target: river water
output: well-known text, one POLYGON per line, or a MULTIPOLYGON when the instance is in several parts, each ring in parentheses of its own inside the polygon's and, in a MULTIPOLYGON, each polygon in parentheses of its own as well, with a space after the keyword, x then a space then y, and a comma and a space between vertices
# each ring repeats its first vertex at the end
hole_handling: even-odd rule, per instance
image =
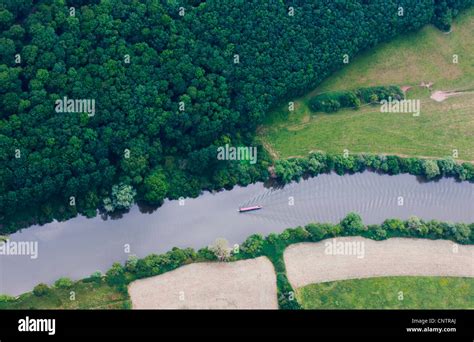
POLYGON ((359 213, 366 224, 380 223, 388 217, 405 219, 413 215, 423 218, 466 223, 474 222, 474 184, 466 182, 460 183, 449 177, 435 182, 420 183, 415 176, 405 175, 391 176, 365 172, 360 174, 339 176, 335 174, 325 174, 277 189, 267 188, 261 183, 216 193, 207 192, 195 199, 185 199, 184 204, 177 201, 166 201, 160 208, 149 214, 144 214, 135 206, 121 218, 104 220, 100 216, 90 219, 81 216, 64 222, 54 222, 41 226, 34 226, 11 235, 9 241, 30 241, 38 243, 38 257, 5 255, 0 255, 0 293, 15 295, 29 291, 39 282, 51 283, 63 276, 78 279, 85 277, 98 270, 105 272, 115 261, 124 262, 130 253, 142 257, 152 253, 163 253, 174 247, 192 247, 198 249, 212 243, 216 238, 223 237, 231 243, 239 243, 253 233, 269 234, 312 222, 337 222, 351 211, 359 213), (262 210, 238 214, 238 207, 261 204, 262 210), (399 205, 401 196, 404 204, 399 205))

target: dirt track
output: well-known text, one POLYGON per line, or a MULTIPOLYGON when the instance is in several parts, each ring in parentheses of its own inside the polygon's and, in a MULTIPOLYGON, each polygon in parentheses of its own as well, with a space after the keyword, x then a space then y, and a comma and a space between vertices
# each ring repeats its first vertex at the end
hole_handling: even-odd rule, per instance
POLYGON ((326 240, 316 243, 306 243, 296 244, 288 247, 284 254, 288 278, 294 289, 310 284, 330 281, 385 276, 453 276, 474 277, 474 246, 458 245, 458 253, 454 252, 454 243, 450 241, 440 240, 394 238, 384 241, 378 241, 357 237, 343 237, 334 239, 338 242, 356 242, 363 243, 363 257, 352 255, 331 254, 325 253, 326 247, 325 243, 333 241, 333 239, 326 240))
POLYGON ((442 102, 450 97, 462 95, 465 94, 470 92, 454 91, 436 91, 429 97, 432 99, 438 102, 442 102))
POLYGON ((129 285, 129 292, 132 302, 133 309, 278 309, 277 299, 276 278, 272 264, 265 256, 254 259, 228 263, 198 263, 184 266, 176 270, 152 277, 135 281, 129 285))

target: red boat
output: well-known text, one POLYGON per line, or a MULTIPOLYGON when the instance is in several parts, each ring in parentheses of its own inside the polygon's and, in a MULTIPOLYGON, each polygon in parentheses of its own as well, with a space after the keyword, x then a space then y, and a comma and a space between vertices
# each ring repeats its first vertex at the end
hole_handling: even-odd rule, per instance
POLYGON ((247 207, 239 208, 239 212, 245 212, 257 210, 262 209, 262 206, 250 206, 252 207, 247 207))

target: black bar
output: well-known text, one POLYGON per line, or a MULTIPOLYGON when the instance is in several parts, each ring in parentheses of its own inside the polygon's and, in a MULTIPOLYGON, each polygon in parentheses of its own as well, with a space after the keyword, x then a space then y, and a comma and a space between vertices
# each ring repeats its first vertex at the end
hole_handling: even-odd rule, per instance
POLYGON ((120 311, 108 310, 73 310, 69 311, 59 310, 0 310, 0 338, 1 342, 10 341, 9 337, 31 337, 38 336, 54 338, 66 336, 196 336, 200 335, 239 336, 260 335, 277 336, 397 336, 405 338, 454 340, 453 338, 471 341, 474 334, 474 316, 472 310, 346 310, 270 311, 250 310, 223 311, 215 310, 191 310, 187 311, 171 310, 126 310, 120 311), (19 319, 27 317, 41 319, 55 318, 55 336, 49 336, 47 332, 18 332, 19 319), (456 332, 408 332, 406 328, 456 328, 456 332), (432 320, 422 324, 422 320, 432 320), (417 318, 418 323, 412 321, 417 318))

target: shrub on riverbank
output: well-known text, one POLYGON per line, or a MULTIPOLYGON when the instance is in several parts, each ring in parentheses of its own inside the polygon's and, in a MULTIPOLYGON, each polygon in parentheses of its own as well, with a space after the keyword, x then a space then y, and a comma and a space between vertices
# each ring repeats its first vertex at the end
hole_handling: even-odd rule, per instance
POLYGON ((3 304, 7 304, 15 301, 15 297, 7 295, 2 295, 4 294, 0 295, 0 305, 3 304))
POLYGON ((294 181, 298 181, 304 176, 309 176, 313 177, 319 174, 333 171, 340 175, 347 173, 351 173, 362 172, 368 169, 372 171, 393 175, 403 173, 407 173, 417 176, 421 176, 428 180, 435 179, 443 176, 456 178, 457 180, 474 182, 474 165, 466 162, 460 164, 450 157, 438 160, 430 160, 415 158, 405 158, 397 156, 373 155, 369 154, 343 155, 338 155, 317 152, 309 154, 306 158, 294 158, 286 160, 276 160, 274 170, 278 181, 284 184, 294 181))
POLYGON ((196 252, 191 248, 182 249, 174 247, 171 251, 160 255, 154 254, 149 255, 144 258, 138 259, 134 271, 126 270, 127 283, 136 279, 149 277, 161 274, 175 269, 185 264, 202 261, 215 261, 216 257, 214 253, 207 248, 204 248, 196 252))
POLYGON ((38 297, 41 297, 47 295, 50 291, 50 289, 47 284, 41 283, 37 285, 36 285, 33 290, 33 294, 38 297))
POLYGON ((88 277, 82 280, 87 283, 87 282, 92 283, 102 283, 104 277, 100 271, 96 271, 88 277))
POLYGON ((56 288, 65 289, 71 288, 73 284, 73 282, 71 279, 64 277, 60 278, 54 283, 54 285, 56 288))

